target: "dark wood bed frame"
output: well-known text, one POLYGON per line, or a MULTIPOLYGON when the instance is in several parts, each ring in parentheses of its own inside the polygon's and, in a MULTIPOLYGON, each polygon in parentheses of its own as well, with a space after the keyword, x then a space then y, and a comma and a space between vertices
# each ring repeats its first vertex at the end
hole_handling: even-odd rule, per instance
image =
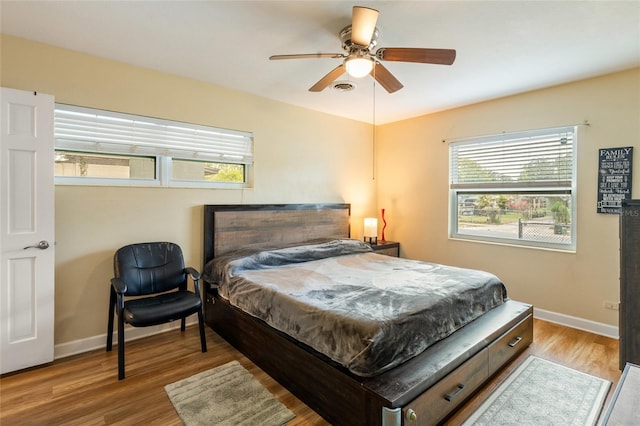
MULTIPOLYGON (((440 423, 475 392, 483 383, 528 346, 533 340, 533 310, 531 305, 510 300, 482 316, 402 365, 373 378, 355 376, 323 355, 232 306, 205 283, 205 319, 210 327, 311 408, 332 424, 355 426, 430 425, 440 423)), ((324 237, 349 238, 350 204, 287 204, 283 205, 204 205, 204 262, 241 248, 270 246, 276 244, 300 242, 324 237)))

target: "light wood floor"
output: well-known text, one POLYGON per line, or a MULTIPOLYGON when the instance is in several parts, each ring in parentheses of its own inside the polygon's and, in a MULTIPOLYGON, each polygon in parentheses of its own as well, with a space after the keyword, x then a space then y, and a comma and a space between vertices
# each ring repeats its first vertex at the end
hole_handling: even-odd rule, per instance
MULTIPOLYGON (((284 404, 295 413, 296 418, 287 425, 328 425, 325 421, 259 369, 207 327, 208 353, 200 353, 198 327, 189 327, 183 335, 177 330, 128 343, 126 349, 127 364, 126 368, 127 378, 122 381, 117 381, 117 350, 110 353, 99 350, 60 360, 48 365, 13 374, 5 375, 0 379, 0 425, 97 425, 112 424, 181 425, 180 420, 164 390, 165 385, 236 359, 246 368, 284 404)), ((448 425, 461 424, 528 354, 533 354, 609 380, 613 383, 607 399, 609 400, 621 374, 618 368, 618 344, 616 340, 536 320, 534 330, 534 342, 526 351, 491 380, 450 419, 448 425)))

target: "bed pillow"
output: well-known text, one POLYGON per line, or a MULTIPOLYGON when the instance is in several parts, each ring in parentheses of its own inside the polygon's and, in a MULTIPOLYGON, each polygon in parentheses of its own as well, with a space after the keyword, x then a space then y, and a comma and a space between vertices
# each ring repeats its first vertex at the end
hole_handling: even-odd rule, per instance
POLYGON ((344 255, 363 253, 372 251, 371 247, 362 241, 353 239, 317 239, 309 241, 272 247, 264 249, 244 249, 236 251, 217 257, 206 264, 202 276, 203 280, 213 285, 217 285, 225 276, 232 276, 234 272, 251 269, 261 269, 293 263, 297 263, 344 255))

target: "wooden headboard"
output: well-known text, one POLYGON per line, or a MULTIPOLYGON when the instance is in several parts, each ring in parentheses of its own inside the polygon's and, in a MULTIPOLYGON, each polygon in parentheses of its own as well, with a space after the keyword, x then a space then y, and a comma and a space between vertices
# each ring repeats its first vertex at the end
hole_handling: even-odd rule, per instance
POLYGON ((204 205, 204 264, 215 257, 243 248, 254 248, 307 241, 319 238, 348 238, 350 234, 350 204, 254 204, 250 205, 204 205))

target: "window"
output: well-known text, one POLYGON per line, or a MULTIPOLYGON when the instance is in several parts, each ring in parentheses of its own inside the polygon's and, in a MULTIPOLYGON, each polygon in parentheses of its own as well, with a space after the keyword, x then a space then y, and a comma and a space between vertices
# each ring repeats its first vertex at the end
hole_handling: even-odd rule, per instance
POLYGON ((106 185, 163 186, 196 187, 249 187, 251 167, 253 162, 253 137, 250 133, 140 116, 60 104, 56 104, 54 125, 55 141, 55 169, 56 183, 106 185))
POLYGON ((576 127, 567 127, 475 138, 450 143, 450 237, 568 250, 575 250, 575 198, 576 176, 575 167, 576 127))

